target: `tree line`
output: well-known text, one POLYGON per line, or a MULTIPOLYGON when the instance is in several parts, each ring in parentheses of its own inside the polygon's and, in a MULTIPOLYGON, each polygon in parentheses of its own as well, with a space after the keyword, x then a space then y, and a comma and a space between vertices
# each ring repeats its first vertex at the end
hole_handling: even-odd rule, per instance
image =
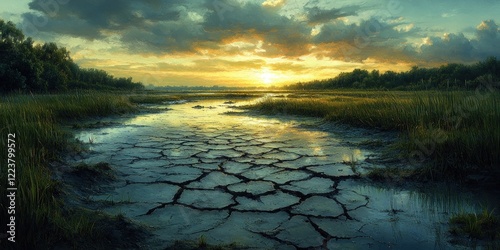
POLYGON ((286 86, 285 88, 292 89, 302 89, 306 90, 347 88, 354 89, 383 89, 406 90, 452 89, 474 89, 485 83, 491 83, 500 81, 500 62, 494 56, 482 61, 474 64, 468 65, 452 63, 435 68, 420 68, 414 65, 409 71, 401 72, 388 71, 380 74, 379 70, 372 70, 371 72, 361 69, 356 69, 351 72, 343 72, 333 78, 322 80, 316 80, 308 82, 301 82, 286 86))
POLYGON ((125 90, 144 89, 143 83, 133 82, 131 78, 116 78, 102 70, 81 68, 71 59, 70 54, 64 47, 59 47, 54 43, 35 44, 31 37, 26 38, 21 30, 17 29, 12 22, 6 22, 0 19, 0 93, 19 92, 45 93, 65 91, 79 89, 110 90, 125 90))

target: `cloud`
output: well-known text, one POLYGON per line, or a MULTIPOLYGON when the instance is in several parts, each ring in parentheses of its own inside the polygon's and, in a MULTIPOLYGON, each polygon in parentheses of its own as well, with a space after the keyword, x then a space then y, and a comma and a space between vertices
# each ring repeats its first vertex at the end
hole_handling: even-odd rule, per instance
POLYGON ((203 25, 205 30, 214 37, 219 40, 223 40, 243 36, 253 36, 259 38, 264 42, 262 49, 267 52, 260 54, 264 56, 275 57, 279 56, 292 57, 303 55, 308 53, 307 47, 310 37, 310 27, 304 24, 290 18, 281 15, 276 11, 254 3, 248 3, 241 5, 232 7, 230 11, 225 12, 221 19, 220 13, 214 11, 208 14, 203 25))
POLYGON ((492 20, 486 20, 476 27, 476 39, 471 41, 472 45, 476 48, 478 56, 482 58, 489 56, 495 56, 500 59, 500 51, 498 47, 500 43, 500 29, 498 25, 492 20))
POLYGON ((84 38, 91 40, 98 39, 110 34, 122 34, 134 29, 146 29, 151 28, 151 24, 178 21, 187 8, 181 5, 182 1, 163 1, 157 0, 135 1, 120 0, 110 1, 99 0, 85 1, 66 1, 60 5, 58 1, 32 0, 29 4, 30 9, 34 11, 23 14, 25 28, 29 24, 42 32, 50 32, 84 38))
POLYGON ((142 53, 146 53, 150 52, 159 54, 192 51, 194 43, 197 41, 203 40, 206 36, 202 26, 187 20, 183 20, 181 21, 165 21, 149 24, 144 28, 136 27, 131 27, 121 34, 121 40, 128 48, 131 52, 142 53))
POLYGON ((307 15, 307 20, 309 24, 319 24, 326 23, 338 19, 342 17, 353 16, 357 15, 357 11, 361 8, 359 6, 354 5, 348 6, 340 8, 322 9, 316 6, 312 7, 307 7, 305 8, 307 15))
POLYGON ((117 0, 62 1, 32 0, 29 5, 31 12, 23 13, 24 27, 39 32, 38 37, 53 37, 57 35, 69 36, 92 40, 112 41, 114 46, 132 54, 151 55, 159 56, 170 54, 187 56, 196 54, 210 57, 223 56, 249 55, 264 58, 277 58, 298 59, 304 56, 315 57, 319 59, 342 60, 361 62, 368 58, 385 61, 393 60, 438 61, 468 61, 481 59, 487 56, 500 56, 500 51, 496 47, 500 42, 499 26, 492 20, 484 21, 470 33, 474 38, 467 37, 463 34, 449 33, 441 37, 423 35, 423 30, 401 17, 391 20, 370 16, 366 10, 373 7, 350 5, 339 7, 332 7, 332 2, 321 5, 320 1, 310 1, 294 15, 285 15, 280 11, 293 1, 282 0, 251 1, 229 0, 204 0, 194 1, 172 0, 149 0, 139 1, 117 0), (414 43, 426 37, 427 43, 419 45, 414 43))
POLYGON ((119 36, 124 47, 129 48, 131 52, 140 53, 198 53, 203 50, 214 50, 223 48, 225 40, 233 40, 238 37, 246 37, 251 36, 265 42, 266 52, 263 56, 275 57, 282 56, 291 57, 303 55, 308 52, 306 48, 309 38, 310 28, 294 20, 280 15, 277 9, 268 7, 268 5, 278 6, 285 3, 284 1, 270 1, 266 5, 251 3, 241 3, 234 1, 210 0, 189 2, 185 1, 163 1, 159 0, 139 1, 132 1, 120 0, 115 1, 95 0, 83 2, 79 1, 70 1, 65 4, 48 7, 44 5, 45 1, 41 0, 33 0, 30 4, 30 8, 36 12, 24 13, 25 23, 41 23, 33 20, 44 20, 43 25, 35 25, 39 32, 48 32, 84 38, 90 40, 101 39, 111 35, 119 36))
POLYGON ((357 35, 360 32, 359 27, 355 24, 347 24, 342 21, 337 21, 327 24, 322 27, 320 32, 315 36, 314 35, 313 41, 316 43, 323 43, 336 42, 346 40, 353 40, 357 35))
POLYGON ((288 1, 284 0, 267 0, 261 4, 263 5, 261 6, 275 8, 279 8, 283 7, 286 3, 288 1))
POLYGON ((67 35, 75 37, 81 37, 89 40, 100 39, 105 37, 101 32, 101 30, 92 25, 86 21, 81 19, 75 19, 55 18, 49 21, 47 21, 46 17, 42 15, 33 13, 24 13, 22 26, 27 34, 31 36, 36 36, 34 35, 42 36, 38 33, 43 32, 47 32, 67 35))
POLYGON ((437 37, 433 36, 425 38, 423 43, 416 52, 415 56, 422 60, 446 62, 450 61, 461 62, 469 62, 479 60, 483 60, 487 57, 491 56, 500 57, 500 52, 498 49, 498 44, 500 44, 500 30, 497 24, 492 20, 486 20, 477 26, 475 32, 475 36, 471 39, 466 38, 463 33, 456 34, 450 33, 445 34, 443 37, 437 37))
POLYGON ((279 63, 274 63, 269 65, 269 68, 273 70, 274 71, 282 71, 286 72, 287 71, 293 73, 302 73, 310 71, 311 69, 301 64, 294 63, 290 62, 283 62, 279 63))
POLYGON ((464 35, 460 33, 461 34, 445 34, 442 38, 436 37, 432 37, 426 38, 420 49, 419 57, 425 60, 434 61, 470 61, 473 57, 473 51, 474 49, 470 42, 464 35))
POLYGON ((331 22, 322 26, 321 30, 312 40, 316 46, 315 52, 320 59, 325 57, 337 60, 358 61, 362 61, 368 58, 380 58, 385 60, 389 57, 399 61, 404 55, 403 51, 408 47, 408 39, 418 36, 419 29, 415 28, 410 24, 392 21, 390 22, 383 21, 373 18, 361 21, 359 24, 354 23, 348 24, 343 21, 339 20, 331 22))
POLYGON ((222 59, 200 59, 194 61, 194 65, 192 70, 203 68, 207 71, 218 72, 226 70, 228 71, 247 70, 259 69, 263 67, 267 63, 263 60, 259 59, 247 60, 233 61, 222 59))

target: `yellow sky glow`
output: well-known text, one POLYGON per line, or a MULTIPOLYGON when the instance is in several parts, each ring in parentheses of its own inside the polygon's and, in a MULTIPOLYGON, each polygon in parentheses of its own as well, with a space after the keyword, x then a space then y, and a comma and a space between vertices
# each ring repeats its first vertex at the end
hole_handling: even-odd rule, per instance
POLYGON ((355 69, 387 71, 405 71, 416 65, 420 67, 434 67, 450 62, 471 63, 485 56, 500 56, 494 45, 500 43, 500 33, 498 15, 500 3, 492 4, 486 8, 470 3, 463 2, 468 8, 455 9, 457 3, 451 2, 429 9, 409 1, 396 1, 398 6, 387 5, 386 1, 375 1, 368 6, 363 0, 348 1, 262 0, 208 1, 215 3, 206 5, 204 1, 145 1, 123 2, 118 9, 115 2, 101 0, 91 1, 84 4, 78 1, 58 1, 57 11, 48 14, 41 1, 21 0, 15 2, 5 1, 0 3, 0 18, 13 21, 21 27, 32 24, 31 34, 37 43, 54 42, 70 51, 74 61, 82 67, 102 69, 117 77, 132 77, 134 81, 160 86, 209 86, 268 87, 336 77, 340 72, 350 72, 355 69))

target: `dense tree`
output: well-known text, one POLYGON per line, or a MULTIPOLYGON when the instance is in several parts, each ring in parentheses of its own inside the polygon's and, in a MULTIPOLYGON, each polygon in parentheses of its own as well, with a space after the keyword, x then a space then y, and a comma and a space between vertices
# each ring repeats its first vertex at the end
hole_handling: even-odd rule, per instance
POLYGON ((406 90, 433 89, 471 89, 479 87, 482 84, 496 82, 500 81, 500 62, 495 57, 491 57, 483 61, 470 65, 452 63, 437 68, 420 68, 416 66, 405 72, 400 72, 388 71, 382 74, 377 69, 370 72, 360 69, 356 69, 349 73, 343 72, 333 78, 322 80, 316 80, 305 83, 301 82, 287 86, 285 88, 294 89, 328 89, 343 88, 366 89, 397 89, 406 90))
POLYGON ((64 48, 59 47, 54 43, 49 43, 34 45, 32 38, 25 38, 24 34, 11 22, 6 22, 0 19, 0 93, 6 93, 15 91, 26 92, 57 92, 78 89, 142 89, 144 85, 132 81, 132 78, 115 78, 104 71, 95 69, 82 69, 72 61, 69 51, 64 48))

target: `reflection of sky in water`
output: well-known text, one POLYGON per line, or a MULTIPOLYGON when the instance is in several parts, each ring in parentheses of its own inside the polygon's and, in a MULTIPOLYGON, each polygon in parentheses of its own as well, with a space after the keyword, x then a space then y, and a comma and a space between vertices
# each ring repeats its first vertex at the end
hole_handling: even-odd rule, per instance
MULTIPOLYGON (((239 110, 230 108, 231 105, 241 105, 249 102, 239 102, 230 105, 222 103, 226 100, 206 100, 163 106, 173 109, 165 112, 152 114, 142 114, 135 117, 123 120, 123 125, 105 128, 84 130, 77 134, 77 138, 90 145, 109 144, 116 142, 138 143, 130 140, 164 140, 189 137, 194 141, 220 140, 228 142, 231 133, 238 134, 240 138, 248 137, 248 141, 275 143, 281 148, 292 148, 301 154, 315 155, 317 161, 352 162, 361 163, 371 152, 341 145, 339 138, 328 132, 300 127, 301 124, 319 121, 311 118, 280 119, 279 117, 253 116, 238 114, 239 110), (206 107, 201 109, 192 108, 198 105, 206 107)), ((485 208, 491 209, 498 206, 498 198, 490 194, 474 194, 470 192, 462 192, 455 187, 449 188, 444 186, 430 185, 418 190, 414 188, 399 189, 381 188, 352 181, 342 181, 339 186, 340 192, 348 200, 350 196, 344 191, 351 190, 360 195, 369 197, 368 209, 362 208, 350 212, 353 218, 369 224, 362 231, 379 241, 405 241, 418 236, 427 242, 436 242, 435 248, 439 247, 447 231, 447 220, 453 213, 464 212, 477 212, 485 208)), ((352 196, 353 200, 360 197, 352 196)), ((406 246, 403 242, 399 247, 406 246)), ((179 153, 172 150, 172 154, 179 153)))
POLYGON ((448 245, 449 235, 448 219, 454 214, 465 212, 480 212, 486 208, 490 210, 498 206, 498 200, 494 194, 485 194, 478 196, 470 192, 460 190, 455 185, 434 184, 418 189, 409 187, 403 188, 380 187, 353 182, 340 184, 347 189, 352 190, 358 194, 369 197, 368 209, 361 208, 349 214, 354 218, 360 220, 368 225, 361 230, 378 241, 397 243, 397 249, 456 249, 448 245))
POLYGON ((243 133, 248 135, 259 134, 260 138, 264 137, 276 141, 288 143, 295 146, 299 145, 308 151, 308 154, 317 155, 328 155, 333 153, 342 154, 351 154, 351 150, 346 148, 342 153, 343 148, 336 148, 336 152, 331 152, 330 148, 324 147, 337 144, 338 140, 329 138, 331 134, 321 131, 314 131, 298 128, 298 124, 309 123, 320 120, 310 118, 294 117, 294 119, 282 119, 270 117, 249 116, 238 114, 241 110, 231 108, 232 105, 244 105, 251 102, 245 101, 239 101, 234 104, 224 104, 225 100, 203 100, 170 105, 156 106, 162 108, 167 107, 173 109, 166 112, 140 115, 124 121, 122 126, 106 128, 85 130, 77 134, 76 138, 84 142, 93 144, 105 142, 124 140, 134 135, 160 137, 164 135, 170 138, 172 133, 177 133, 181 135, 209 135, 232 131, 243 133), (205 107, 200 109, 192 108, 199 105, 205 107), (230 111, 230 114, 223 114, 230 111))
MULTIPOLYGON (((341 157, 341 161, 348 162, 354 161, 359 162, 363 161, 371 152, 355 148, 339 146, 339 139, 332 137, 332 134, 323 131, 302 129, 297 126, 304 122, 319 121, 312 118, 293 117, 293 119, 281 119, 277 117, 261 116, 251 116, 235 114, 222 114, 228 112, 240 113, 240 110, 231 108, 232 105, 244 105, 251 102, 243 101, 232 104, 223 104, 225 100, 204 100, 163 106, 173 109, 168 111, 160 113, 139 115, 130 119, 125 119, 122 126, 85 130, 76 134, 76 138, 84 143, 95 144, 117 141, 124 141, 137 135, 141 136, 160 137, 165 134, 172 138, 176 133, 181 135, 219 134, 229 131, 234 131, 250 135, 259 134, 259 138, 267 138, 284 143, 289 147, 295 147, 300 146, 307 154, 319 156, 323 155, 328 156, 334 154, 341 157), (204 109, 194 109, 196 105, 204 106, 204 109)), ((371 201, 372 206, 382 207, 388 204, 394 208, 416 213, 425 213, 432 216, 440 216, 463 211, 478 211, 485 207, 492 209, 499 204, 498 197, 492 197, 486 193, 475 194, 458 192, 454 189, 440 187, 426 187, 425 192, 405 191, 369 186, 357 186, 357 193, 378 197, 371 201)))
MULTIPOLYGON (((172 105, 168 106, 173 110, 158 114, 141 115, 126 122, 125 125, 144 126, 150 127, 150 130, 157 130, 157 135, 161 135, 162 131, 166 132, 175 131, 186 131, 206 133, 217 133, 229 131, 241 132, 249 135, 256 134, 269 138, 271 138, 275 141, 297 143, 307 147, 313 152, 323 152, 322 145, 318 143, 318 139, 327 137, 330 134, 320 131, 310 131, 303 129, 295 128, 302 122, 310 121, 312 119, 297 118, 294 120, 281 120, 277 118, 266 117, 264 118, 236 114, 241 110, 231 108, 231 105, 224 104, 224 100, 207 100, 203 101, 172 105), (205 107, 201 109, 192 108, 197 105, 205 107), (227 112, 233 112, 230 114, 223 114, 227 112)), ((238 102, 232 105, 241 105, 249 102, 238 102)))
POLYGON ((342 158, 344 162, 349 163, 357 162, 365 159, 365 156, 360 149, 356 149, 352 150, 348 150, 352 152, 347 153, 343 153, 342 158))
MULTIPOLYGON (((490 207, 495 204, 478 203, 478 197, 471 193, 461 192, 455 189, 451 189, 445 185, 437 185, 434 187, 427 187, 422 190, 414 190, 416 191, 387 188, 380 188, 368 185, 365 186, 361 185, 354 189, 357 193, 369 196, 373 198, 370 202, 372 207, 376 208, 390 210, 392 209, 404 211, 404 213, 426 215, 426 217, 449 218, 447 213, 470 212, 481 210, 483 206, 490 207)), ((494 199, 489 200, 494 202, 494 199)))

